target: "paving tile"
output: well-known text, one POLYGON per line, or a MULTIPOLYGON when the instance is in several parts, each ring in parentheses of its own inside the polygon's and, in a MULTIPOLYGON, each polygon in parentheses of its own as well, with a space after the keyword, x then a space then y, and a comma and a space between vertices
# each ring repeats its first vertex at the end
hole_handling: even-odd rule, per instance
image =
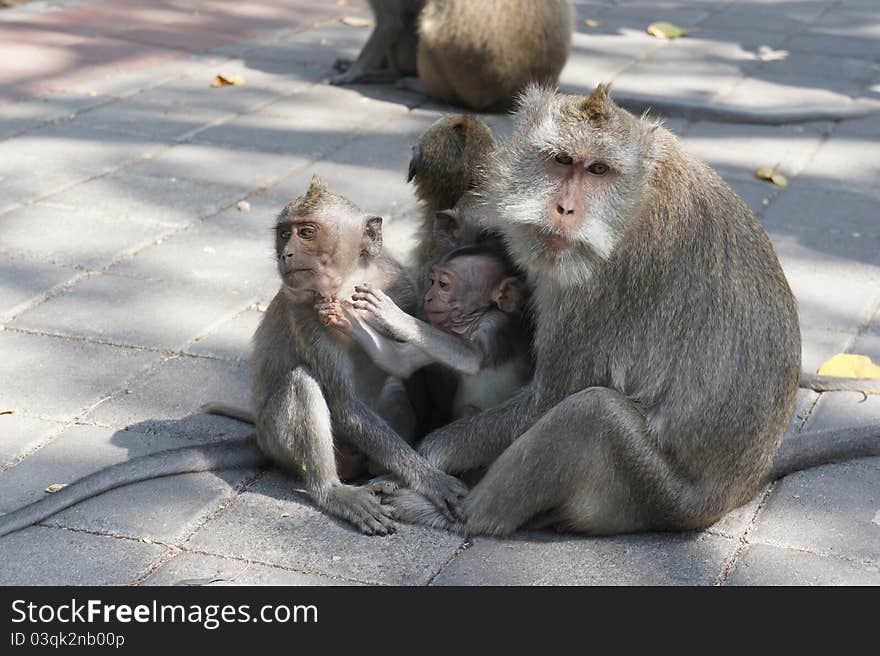
POLYGON ((38 527, 32 527, 4 537, 0 539, 0 555, 5 565, 0 571, 0 585, 8 586, 37 585, 125 585, 142 576, 163 554, 165 548, 156 544, 149 544, 78 532, 38 527))
POLYGON ((0 353, 4 354, 0 361, 0 387, 5 404, 48 419, 68 421, 77 413, 105 398, 134 375, 142 371, 160 357, 154 353, 133 349, 109 346, 78 340, 69 340, 39 335, 23 334, 7 330, 0 332, 0 353))
MULTIPOLYGON (((38 252, 25 257, 20 253, 14 256, 6 252, 0 262, 0 320, 5 320, 16 315, 48 293, 83 274, 73 269, 58 265, 40 258, 38 252)), ((6 226, 0 217, 0 234, 4 234, 6 226)), ((6 242, 4 238, 4 243, 0 247, 2 253, 6 242)))
POLYGON ((289 570, 236 559, 223 558, 189 552, 185 552, 176 556, 151 575, 144 583, 148 586, 210 585, 215 586, 248 585, 330 586, 347 586, 359 584, 348 580, 289 570))
MULTIPOLYGON (((44 439, 60 430, 63 425, 60 423, 22 414, 19 410, 12 414, 0 415, 0 469, 7 467, 28 451, 37 447, 44 439)), ((2 407, 0 411, 15 410, 9 407, 2 407)), ((0 404, 4 403, 0 399, 0 404)))
POLYGON ((11 325, 15 327, 62 335, 82 337, 118 344, 155 348, 176 349, 203 332, 212 325, 251 303, 250 296, 235 289, 219 294, 216 287, 193 283, 181 285, 180 281, 141 279, 106 274, 92 277, 46 302, 18 315, 11 325))
POLYGON ((295 492, 298 482, 280 473, 271 473, 251 488, 192 537, 186 546, 191 549, 252 560, 321 575, 336 576, 357 581, 398 585, 425 584, 450 559, 462 542, 461 538, 445 532, 412 526, 401 526, 396 534, 384 537, 364 536, 352 527, 326 515, 309 503, 301 493, 295 492))
MULTIPOLYGON (((257 472, 228 470, 218 472, 172 476, 121 487, 80 503, 44 520, 46 524, 88 531, 171 542, 179 541, 192 532, 206 516, 257 472)), ((8 512, 45 497, 45 488, 56 483, 70 483, 101 468, 158 451, 192 445, 181 439, 102 427, 73 425, 67 429, 53 441, 0 475, 0 510, 8 512)))
POLYGON ((832 139, 823 144, 802 171, 801 176, 809 184, 845 192, 857 192, 876 199, 880 198, 880 187, 876 182, 880 174, 880 141, 875 142, 832 139))
POLYGON ((199 406, 209 402, 220 402, 245 408, 250 408, 250 382, 247 364, 226 362, 212 359, 185 357, 174 357, 165 361, 139 380, 131 383, 130 393, 121 394, 98 407, 83 420, 118 427, 127 427, 140 432, 197 439, 209 439, 248 436, 253 430, 252 426, 231 419, 199 413, 199 406))
POLYGON ((736 547, 736 543, 726 538, 705 533, 671 534, 645 534, 605 538, 565 537, 547 533, 530 533, 502 540, 477 538, 471 546, 453 560, 433 581, 434 585, 713 585, 736 547))
MULTIPOLYGON (((49 263, 69 267, 77 267, 88 270, 99 270, 122 255, 139 250, 169 231, 169 227, 120 215, 113 216, 96 208, 87 208, 71 203, 63 195, 52 197, 43 202, 31 204, 10 212, 0 218, 0 253, 9 256, 28 259, 19 261, 19 266, 29 267, 28 278, 37 273, 35 269, 45 268, 49 263)), ((72 271, 54 267, 61 277, 74 275, 72 271)), ((90 187, 104 186, 104 180, 86 184, 90 187)), ((0 265, 13 269, 16 259, 0 265)))
POLYGON ((778 482, 749 537, 750 542, 790 548, 862 562, 880 563, 880 524, 878 518, 880 507, 880 466, 864 461, 825 466, 791 474, 778 482))
POLYGON ((186 348, 186 352, 229 360, 249 361, 252 349, 251 342, 256 329, 263 317, 263 312, 256 310, 248 310, 218 326, 204 336, 198 338, 186 348))
POLYGON ((816 555, 812 553, 759 544, 749 546, 744 553, 740 555, 726 580, 724 585, 816 585, 825 586, 880 585, 880 565, 862 565, 835 558, 816 555))

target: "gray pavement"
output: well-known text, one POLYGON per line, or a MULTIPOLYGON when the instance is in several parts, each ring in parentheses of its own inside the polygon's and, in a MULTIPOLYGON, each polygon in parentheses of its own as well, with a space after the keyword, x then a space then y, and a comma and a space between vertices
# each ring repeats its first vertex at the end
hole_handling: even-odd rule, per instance
MULTIPOLYGON (((411 144, 417 135, 449 109, 415 94, 387 87, 335 88, 324 83, 336 56, 355 56, 369 31, 320 16, 210 43, 151 65, 79 79, 50 93, 0 104, 0 411, 15 411, 0 416, 0 513, 41 497, 52 483, 64 483, 111 463, 165 448, 244 435, 248 429, 235 421, 196 413, 209 399, 247 405, 249 339, 277 285, 268 230, 276 213, 317 174, 361 206, 386 218, 389 250, 405 261, 410 255, 417 204, 404 178, 411 144), (246 86, 214 89, 208 85, 216 73, 243 75, 246 86)), ((793 474, 703 532, 594 538, 539 533, 467 541, 443 532, 407 526, 388 538, 368 538, 314 509, 292 479, 275 472, 234 471, 151 481, 110 492, 0 541, 0 584, 175 584, 194 580, 222 584, 457 584, 880 584, 880 457, 793 474)), ((577 2, 578 22, 571 59, 561 78, 563 89, 583 92, 608 79, 623 92, 750 107, 880 102, 880 10, 874 0, 642 2, 577 2), (692 36, 672 42, 653 39, 643 29, 659 19, 699 28, 692 36)), ((805 369, 845 350, 880 357, 880 115, 856 121, 779 127, 723 124, 670 117, 667 123, 692 151, 713 165, 753 208, 770 235, 799 302, 805 369), (753 178, 755 168, 776 165, 791 181, 783 189, 753 178)), ((880 397, 802 392, 788 440, 801 429, 874 424, 880 422, 880 397)), ((55 0, 0 11, 0 31, 41 16, 59 17, 95 3, 55 0)), ((486 117, 501 135, 510 128, 506 115, 486 117)), ((352 2, 344 12, 367 16, 364 6, 352 2)))

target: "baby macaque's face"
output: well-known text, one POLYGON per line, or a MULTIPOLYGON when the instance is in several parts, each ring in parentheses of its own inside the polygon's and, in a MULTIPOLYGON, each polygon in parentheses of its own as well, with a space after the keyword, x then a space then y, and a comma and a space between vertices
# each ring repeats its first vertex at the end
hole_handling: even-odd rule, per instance
POLYGON ((500 263, 494 257, 483 255, 463 255, 432 267, 429 287, 424 300, 424 309, 430 323, 434 326, 448 330, 461 323, 474 319, 496 305, 494 296, 499 285, 504 279, 504 272, 500 263))

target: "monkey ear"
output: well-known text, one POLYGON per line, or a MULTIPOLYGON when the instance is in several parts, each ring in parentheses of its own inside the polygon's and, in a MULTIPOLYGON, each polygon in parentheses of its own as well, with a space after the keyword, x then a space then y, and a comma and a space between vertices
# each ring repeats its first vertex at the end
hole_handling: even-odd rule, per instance
POLYGON ((447 209, 436 212, 434 224, 434 236, 450 243, 457 243, 461 240, 462 234, 462 224, 460 212, 456 209, 447 209))
POLYGON ((493 300, 501 312, 512 313, 521 310, 525 302, 527 294, 527 290, 524 282, 516 277, 507 277, 500 282, 496 287, 493 293, 493 300))
POLYGON ((419 144, 412 147, 412 154, 408 169, 407 182, 411 182, 415 176, 419 174, 422 162, 422 152, 419 144))
POLYGON ((383 247, 382 225, 383 219, 378 216, 368 216, 366 220, 362 241, 361 250, 361 255, 370 258, 374 258, 380 255, 383 247))

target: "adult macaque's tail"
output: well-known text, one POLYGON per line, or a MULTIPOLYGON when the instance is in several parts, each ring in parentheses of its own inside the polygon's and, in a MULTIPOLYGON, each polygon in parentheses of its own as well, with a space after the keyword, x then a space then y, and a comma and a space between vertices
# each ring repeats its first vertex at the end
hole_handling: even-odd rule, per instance
POLYGON ((203 445, 167 450, 134 459, 111 466, 80 479, 55 493, 15 511, 0 516, 0 537, 39 522, 70 506, 109 490, 128 484, 170 475, 227 469, 250 468, 264 465, 269 461, 260 451, 253 437, 207 445, 203 445))
POLYGON ((865 394, 880 394, 880 379, 870 378, 840 377, 807 373, 803 371, 800 376, 800 380, 799 387, 819 392, 838 391, 848 391, 861 392, 865 394))
POLYGON ((880 456, 880 425, 846 429, 835 429, 797 434, 783 441, 767 477, 767 483, 794 472, 822 465, 868 457, 880 456))
POLYGON ((255 420, 252 413, 243 409, 221 403, 208 403, 200 407, 200 412, 210 414, 227 417, 238 420, 244 423, 255 424, 255 420))

